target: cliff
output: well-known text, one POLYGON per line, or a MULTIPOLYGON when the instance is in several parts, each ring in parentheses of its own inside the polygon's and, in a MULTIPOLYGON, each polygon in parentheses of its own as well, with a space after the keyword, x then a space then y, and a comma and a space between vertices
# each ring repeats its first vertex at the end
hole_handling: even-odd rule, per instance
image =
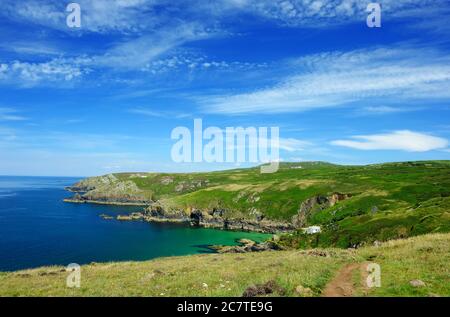
POLYGON ((343 166, 320 162, 282 163, 278 172, 273 174, 260 174, 258 168, 241 169, 204 173, 177 174, 157 173, 121 173, 89 178, 66 189, 76 193, 68 202, 143 205, 142 211, 130 218, 148 221, 181 222, 196 226, 236 230, 247 230, 265 232, 292 232, 282 240, 287 244, 322 246, 334 245, 344 247, 358 246, 364 243, 412 236, 429 232, 450 232, 450 161, 424 161, 381 164, 362 166, 343 166), (300 228, 315 226, 321 227, 320 234, 306 235, 300 228))

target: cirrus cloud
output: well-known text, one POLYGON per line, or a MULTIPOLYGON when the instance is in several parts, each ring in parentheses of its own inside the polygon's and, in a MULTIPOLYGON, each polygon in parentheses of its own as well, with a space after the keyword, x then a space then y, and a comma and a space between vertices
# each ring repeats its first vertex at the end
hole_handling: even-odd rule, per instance
MULTIPOLYGON (((327 52, 305 56, 293 61, 288 62, 292 72, 271 87, 235 94, 204 96, 198 98, 198 103, 205 112, 231 115, 257 113, 269 114, 295 112, 338 106, 364 101, 372 101, 376 98, 382 98, 387 102, 394 100, 409 101, 413 100, 446 98, 450 97, 449 89, 450 85, 450 71, 448 54, 435 49, 426 49, 400 45, 396 48, 383 47, 345 52, 327 52)), ((263 74, 267 77, 271 74, 263 74)))
POLYGON ((405 130, 401 130, 383 134, 363 135, 355 136, 351 137, 351 140, 336 140, 331 142, 332 145, 341 146, 362 150, 400 150, 410 152, 423 152, 447 148, 449 144, 448 140, 427 134, 405 130))
POLYGON ((23 121, 28 119, 16 113, 18 112, 17 110, 12 108, 8 108, 0 107, 0 121, 23 121))

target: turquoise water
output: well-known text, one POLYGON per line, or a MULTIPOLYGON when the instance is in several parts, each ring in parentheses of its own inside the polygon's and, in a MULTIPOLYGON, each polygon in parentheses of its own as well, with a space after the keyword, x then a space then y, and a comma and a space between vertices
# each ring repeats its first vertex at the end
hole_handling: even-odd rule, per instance
POLYGON ((0 176, 0 271, 8 271, 47 265, 67 265, 71 263, 83 264, 93 262, 136 260, 145 260, 158 257, 211 252, 206 246, 213 244, 236 245, 236 239, 247 238, 260 241, 265 239, 269 235, 188 227, 183 225, 147 223, 139 221, 129 222, 122 222, 115 220, 105 220, 98 216, 102 213, 112 215, 122 214, 141 209, 138 207, 127 207, 64 203, 62 199, 71 196, 63 188, 76 182, 77 178, 27 177, 14 177, 0 176))

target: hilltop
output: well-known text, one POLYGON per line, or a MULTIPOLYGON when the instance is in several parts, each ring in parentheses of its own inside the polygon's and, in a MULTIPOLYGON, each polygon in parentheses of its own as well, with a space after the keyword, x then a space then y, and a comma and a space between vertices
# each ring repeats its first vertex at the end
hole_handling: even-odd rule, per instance
POLYGON ((117 204, 132 204, 143 205, 143 213, 133 215, 128 219, 142 219, 150 221, 169 221, 186 222, 196 225, 229 229, 288 233, 281 236, 279 245, 289 247, 352 247, 389 239, 402 238, 433 232, 450 232, 450 161, 421 161, 357 166, 344 166, 321 162, 282 163, 278 172, 271 174, 261 174, 259 168, 240 169, 203 173, 176 174, 164 173, 119 173, 85 179, 67 189, 78 193, 69 201, 117 204), (319 226, 322 230, 319 234, 307 235, 299 229, 313 225, 319 226))

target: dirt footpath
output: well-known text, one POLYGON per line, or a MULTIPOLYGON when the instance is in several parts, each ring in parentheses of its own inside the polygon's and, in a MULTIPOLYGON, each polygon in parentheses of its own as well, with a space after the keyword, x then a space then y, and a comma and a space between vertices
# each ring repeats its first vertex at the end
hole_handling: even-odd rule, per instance
POLYGON ((367 263, 353 263, 347 265, 340 269, 336 276, 327 284, 322 294, 323 297, 348 297, 355 296, 356 290, 362 287, 367 275, 366 269, 367 263), (355 285, 354 278, 353 278, 355 270, 357 270, 361 277, 360 280, 360 285, 355 285))

